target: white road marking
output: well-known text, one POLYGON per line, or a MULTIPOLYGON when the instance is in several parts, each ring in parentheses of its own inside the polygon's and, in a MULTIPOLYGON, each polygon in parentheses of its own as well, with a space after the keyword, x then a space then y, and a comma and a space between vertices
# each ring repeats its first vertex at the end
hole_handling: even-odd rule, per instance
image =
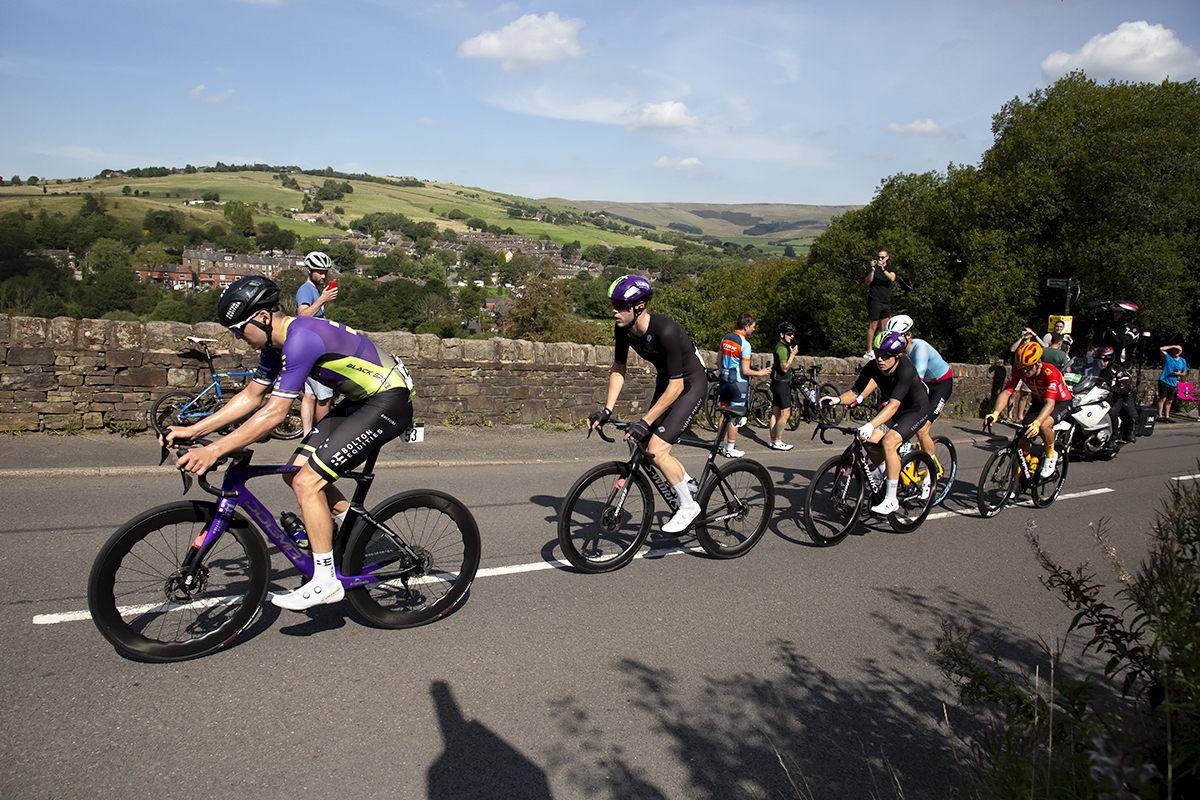
MULTIPOLYGON (((476 572, 476 579, 552 569, 574 569, 568 562, 554 560, 480 569, 476 572)), ((33 625, 50 625, 92 619, 89 611, 78 611, 35 615, 32 620, 33 625)), ((686 553, 704 553, 701 547, 674 546, 669 548, 642 550, 634 558, 661 557, 686 553)), ((157 606, 149 605, 120 608, 122 614, 159 610, 165 611, 172 610, 172 605, 164 603, 157 606)), ((206 607, 232 601, 237 598, 231 596, 204 600, 189 604, 188 608, 206 607)))
POLYGON ((1175 481, 1180 481, 1193 480, 1200 479, 1200 474, 1195 474, 1189 475, 1174 477, 1171 479, 1175 481))
MULTIPOLYGON (((1113 492, 1114 489, 1105 487, 1097 489, 1073 493, 1060 494, 1057 500, 1064 500, 1090 496, 1113 492)), ((927 517, 927 521, 963 515, 959 512, 951 511, 939 511, 941 512, 932 513, 927 517)), ((1016 506, 1032 507, 1032 502, 1028 499, 1015 504, 1016 506)))

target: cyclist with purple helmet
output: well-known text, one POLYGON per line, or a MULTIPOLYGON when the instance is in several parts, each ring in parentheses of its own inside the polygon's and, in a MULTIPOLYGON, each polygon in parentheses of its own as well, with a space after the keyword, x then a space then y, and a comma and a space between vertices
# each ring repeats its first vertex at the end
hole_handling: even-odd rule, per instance
POLYGON ((878 414, 858 430, 863 441, 879 444, 883 449, 887 491, 883 501, 870 510, 883 516, 899 509, 897 494, 901 461, 898 448, 920 430, 929 417, 929 394, 914 365, 904 352, 908 344, 905 335, 887 331, 874 351, 874 359, 864 366, 851 389, 838 397, 820 399, 824 406, 858 401, 878 387, 886 400, 878 414))
POLYGON ((681 507, 661 528, 665 533, 680 534, 699 516, 700 508, 688 489, 688 476, 682 464, 671 455, 671 449, 702 405, 707 391, 707 379, 703 363, 689 336, 677 322, 666 316, 647 312, 646 307, 653 295, 652 287, 646 279, 636 275, 626 275, 608 287, 615 324, 615 344, 614 361, 610 371, 606 401, 602 409, 589 415, 589 428, 598 428, 608 419, 624 385, 629 349, 633 350, 657 369, 656 384, 650 408, 627 431, 626 438, 645 442, 655 464, 674 488, 681 507))

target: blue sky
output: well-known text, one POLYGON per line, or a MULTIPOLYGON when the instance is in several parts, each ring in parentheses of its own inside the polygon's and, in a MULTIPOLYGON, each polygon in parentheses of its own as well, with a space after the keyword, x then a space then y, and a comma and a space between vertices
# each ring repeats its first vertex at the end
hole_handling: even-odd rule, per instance
POLYGON ((991 118, 1005 102, 1028 94, 1077 67, 1098 80, 1189 80, 1200 76, 1200 5, 1194 0, 981 0, 714 2, 707 0, 504 2, 393 0, 4 0, 0 5, 0 175, 87 178, 106 168, 260 162, 446 181, 539 198, 651 202, 859 204, 869 202, 881 180, 893 174, 945 169, 949 163, 975 164, 991 143, 991 118))

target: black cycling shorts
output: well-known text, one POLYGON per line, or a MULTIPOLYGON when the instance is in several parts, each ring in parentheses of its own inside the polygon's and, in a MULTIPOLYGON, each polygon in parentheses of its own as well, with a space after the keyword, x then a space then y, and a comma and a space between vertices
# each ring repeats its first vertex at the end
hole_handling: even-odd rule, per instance
POLYGON ((928 421, 932 423, 939 417, 953 391, 953 376, 944 380, 927 384, 930 410, 928 421))
POLYGON ((792 407, 791 392, 792 385, 790 381, 771 381, 771 392, 773 400, 773 407, 784 409, 789 409, 792 407))
MULTIPOLYGON (((1061 421, 1072 409, 1072 400, 1065 400, 1063 401, 1056 401, 1054 408, 1051 414, 1051 425, 1055 424, 1061 421)), ((1040 415, 1044 404, 1040 402, 1036 402, 1036 398, 1031 399, 1031 408, 1026 414, 1021 424, 1027 426, 1033 423, 1040 415)))
POLYGON ((412 427, 413 409, 408 388, 401 387, 387 390, 362 401, 343 400, 315 425, 296 450, 296 454, 305 456, 309 465, 321 476, 332 482, 363 463, 383 445, 412 427))
POLYGON ((890 300, 881 302, 879 301, 869 301, 868 306, 868 322, 878 321, 887 318, 891 317, 890 300))
POLYGON ((895 416, 886 423, 887 429, 897 431, 901 436, 903 441, 908 441, 930 418, 919 410, 913 410, 895 416))
MULTIPOLYGON (((684 388, 681 394, 660 418, 651 425, 651 433, 670 445, 674 444, 691 423, 693 418, 700 409, 707 395, 707 383, 703 381, 690 382, 684 377, 684 388)), ((656 402, 665 388, 665 383, 661 388, 657 387, 651 406, 656 402)))

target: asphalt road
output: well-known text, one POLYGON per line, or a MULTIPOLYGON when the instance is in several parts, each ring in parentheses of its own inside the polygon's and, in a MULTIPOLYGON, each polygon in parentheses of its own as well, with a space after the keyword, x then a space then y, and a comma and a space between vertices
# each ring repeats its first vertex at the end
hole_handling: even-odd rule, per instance
MULTIPOLYGON (((1199 473, 1200 424, 1164 426, 1110 463, 1073 462, 1061 500, 1043 511, 1021 504, 985 521, 974 510, 974 484, 992 445, 961 434, 959 480, 946 506, 913 534, 897 535, 875 523, 833 548, 812 547, 796 515, 812 471, 842 446, 804 445, 787 454, 749 445, 746 452, 769 466, 777 486, 777 515, 764 541, 742 559, 718 562, 652 534, 653 550, 616 573, 588 577, 557 564, 555 525, 559 501, 584 468, 624 452, 578 433, 529 433, 556 443, 537 458, 516 445, 476 446, 478 456, 381 471, 372 498, 415 486, 438 487, 464 500, 479 521, 484 541, 482 568, 466 603, 452 616, 417 630, 387 631, 365 627, 345 603, 299 615, 267 606, 252 628, 225 651, 190 663, 147 665, 121 659, 84 617, 86 574, 102 542, 133 513, 179 497, 179 479, 170 473, 88 475, 69 473, 0 474, 0 701, 0 797, 293 797, 304 795, 404 798, 571 798, 946 797, 958 783, 942 708, 959 731, 972 725, 928 655, 945 616, 999 635, 1003 653, 1022 669, 1047 668, 1037 642, 1063 637, 1070 615, 1044 588, 1023 532, 1031 520, 1050 554, 1068 565, 1090 560, 1111 584, 1088 525, 1102 518, 1119 554, 1136 565, 1153 517, 1173 480, 1199 473)), ((255 487, 272 508, 286 509, 287 491, 264 480, 255 487)), ((0 457, 9 468, 35 443, 0 440, 0 457)), ((276 554, 276 589, 296 586, 295 572, 276 554)), ((684 458, 698 475, 699 457, 684 458)))

